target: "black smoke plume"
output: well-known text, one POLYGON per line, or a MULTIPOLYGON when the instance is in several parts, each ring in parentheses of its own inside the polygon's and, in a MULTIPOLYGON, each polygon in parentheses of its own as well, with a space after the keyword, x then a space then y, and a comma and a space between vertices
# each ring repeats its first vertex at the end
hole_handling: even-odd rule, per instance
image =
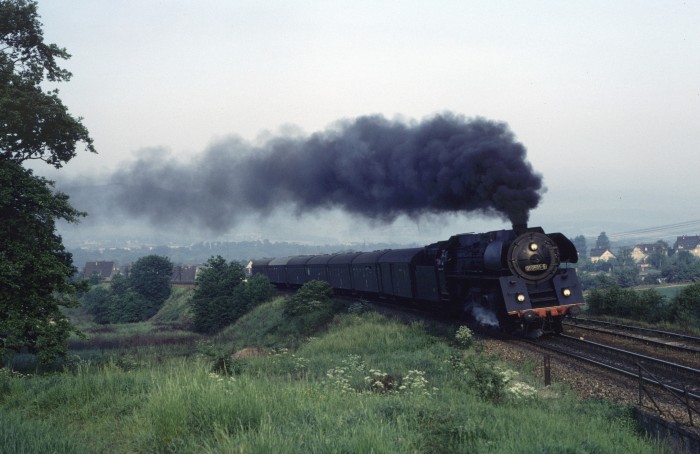
POLYGON ((541 178, 526 160, 526 148, 517 142, 506 124, 478 118, 469 120, 455 114, 442 114, 418 123, 386 120, 383 116, 368 116, 341 122, 325 131, 302 138, 279 137, 268 140, 264 145, 254 146, 237 139, 214 145, 186 165, 159 154, 145 155, 113 175, 112 183, 118 187, 117 202, 128 214, 147 217, 156 225, 168 222, 192 222, 217 232, 229 230, 241 217, 253 214, 266 215, 279 207, 290 206, 299 214, 329 208, 338 208, 374 221, 391 222, 401 215, 416 218, 426 215, 448 213, 475 213, 502 217, 514 224, 526 223, 531 209, 538 205, 543 187, 541 178))

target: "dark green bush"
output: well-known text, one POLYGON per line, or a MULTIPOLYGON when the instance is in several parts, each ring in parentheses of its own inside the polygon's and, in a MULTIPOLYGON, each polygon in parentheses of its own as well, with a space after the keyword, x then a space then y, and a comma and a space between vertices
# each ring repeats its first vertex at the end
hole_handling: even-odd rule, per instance
POLYGON ((292 316, 300 315, 312 312, 328 303, 333 295, 333 291, 329 283, 325 281, 313 280, 306 283, 286 302, 285 309, 286 314, 292 316))
POLYGON ((662 277, 668 282, 688 282, 695 281, 700 279, 700 258, 696 257, 687 251, 682 251, 673 255, 665 264, 661 270, 662 277))
POLYGON ((173 268, 173 264, 168 258, 155 255, 151 255, 140 258, 136 261, 131 268, 128 280, 129 289, 130 288, 148 302, 148 307, 143 309, 140 320, 144 320, 155 314, 170 295, 171 291, 171 283, 173 268))
POLYGON ((672 319, 678 324, 692 326, 697 326, 700 322, 700 283, 695 283, 684 288, 673 300, 670 309, 672 319))
POLYGON ((650 289, 639 292, 631 289, 620 288, 615 282, 608 285, 591 290, 587 298, 588 312, 593 315, 608 315, 652 322, 657 322, 671 319, 670 310, 663 295, 654 289, 650 289))
POLYGON ((171 293, 171 286, 172 264, 168 258, 151 255, 141 258, 133 265, 129 279, 120 274, 113 277, 109 289, 96 285, 83 295, 81 299, 84 312, 93 316, 94 321, 101 324, 114 323, 127 323, 144 321, 156 314, 171 293))
POLYGON ((256 305, 269 299, 273 294, 273 288, 266 277, 258 275, 245 282, 242 264, 233 262, 227 263, 221 256, 210 258, 205 268, 197 277, 197 285, 192 301, 194 327, 198 332, 212 333, 235 321, 256 305))

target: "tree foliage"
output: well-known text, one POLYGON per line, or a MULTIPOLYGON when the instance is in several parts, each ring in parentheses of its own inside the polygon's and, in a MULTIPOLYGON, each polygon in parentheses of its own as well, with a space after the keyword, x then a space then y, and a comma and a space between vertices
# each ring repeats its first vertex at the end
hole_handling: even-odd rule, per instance
POLYGON ((650 265, 657 269, 661 269, 667 264, 669 259, 668 252, 670 248, 668 244, 664 240, 659 240, 654 244, 654 248, 649 255, 647 261, 650 265))
POLYGON ((673 314, 674 321, 682 325, 697 327, 700 322, 700 283, 695 283, 684 288, 673 300, 671 309, 673 314))
POLYGON ((274 294, 274 288, 267 277, 260 275, 256 275, 246 281, 241 291, 246 300, 249 301, 249 309, 254 306, 263 302, 271 298, 274 294))
POLYGON ((607 288, 610 286, 615 284, 616 282, 611 276, 606 273, 595 273, 585 272, 580 274, 580 280, 583 290, 589 290, 597 288, 607 288))
POLYGON ((263 276, 255 276, 246 282, 242 265, 235 262, 228 263, 220 256, 210 258, 204 268, 197 276, 197 285, 192 300, 194 330, 210 333, 215 332, 238 319, 255 305, 270 298, 272 294, 272 288, 267 278, 263 276))
POLYGON ((573 242, 576 248, 580 259, 586 259, 588 256, 588 250, 585 236, 581 235, 574 237, 573 242))
POLYGON ((68 280, 75 272, 70 254, 65 251, 61 238, 55 233, 55 221, 61 219, 74 223, 82 214, 71 207, 65 194, 55 193, 51 182, 21 167, 21 163, 31 159, 40 160, 59 168, 75 156, 78 142, 84 143, 88 151, 95 151, 91 137, 79 118, 74 118, 59 99, 57 90, 44 91, 43 83, 68 81, 72 75, 58 65, 58 60, 70 58, 66 50, 44 42, 42 26, 38 19, 37 2, 24 0, 0 0, 0 290, 0 354, 4 355, 25 350, 37 354, 40 361, 47 362, 67 352, 66 340, 74 329, 60 311, 60 307, 74 304, 71 296, 78 288, 68 280))
POLYGON ((612 276, 620 287, 627 288, 633 287, 639 285, 641 282, 640 271, 637 266, 620 266, 613 268, 612 276))
POLYGON ((171 291, 171 284, 173 269, 173 265, 169 258, 156 255, 150 255, 138 259, 133 265, 130 270, 128 281, 129 286, 132 290, 143 298, 146 303, 141 316, 143 320, 149 318, 157 312, 170 295, 171 291))
POLYGON ((85 312, 93 316, 95 322, 103 324, 112 323, 128 323, 144 321, 155 315, 170 295, 171 291, 172 264, 169 258, 155 255, 150 255, 138 259, 132 267, 128 279, 120 274, 113 277, 109 290, 100 286, 93 287, 82 298, 83 308, 85 312))
POLYGON ((595 315, 607 315, 654 322, 670 319, 670 311, 664 297, 654 289, 650 289, 640 292, 630 289, 623 289, 613 281, 607 281, 605 285, 591 290, 587 298, 588 312, 595 315))
POLYGON ((36 2, 21 0, 1 0, 0 5, 0 100, 0 157, 19 163, 29 159, 39 159, 59 168, 75 156, 77 144, 83 142, 88 150, 94 152, 93 140, 79 118, 73 118, 58 96, 58 90, 44 91, 42 81, 61 82, 70 80, 72 74, 58 65, 58 60, 71 58, 66 49, 44 42, 42 25, 39 21, 36 2))
POLYGON ((632 258, 632 253, 633 249, 627 246, 619 248, 619 249, 614 260, 616 266, 631 267, 635 267, 636 263, 633 257, 632 258))
POLYGON ((330 301, 333 295, 333 290, 328 282, 319 280, 311 280, 303 285, 287 302, 285 306, 285 313, 291 316, 295 316, 308 313, 330 301))
POLYGON ((632 256, 632 249, 629 247, 621 247, 615 259, 610 263, 612 276, 620 287, 626 288, 635 286, 641 284, 640 272, 639 268, 634 260, 632 256))
POLYGON ((70 253, 66 252, 60 237, 55 232, 56 218, 75 223, 82 214, 70 206, 66 195, 53 192, 49 182, 14 162, 0 159, 0 349, 3 354, 25 350, 39 355, 39 359, 45 362, 66 352, 65 341, 74 330, 59 308, 75 305, 72 296, 81 286, 71 283, 70 278, 75 272, 70 253))
POLYGON ((81 296, 81 307, 84 312, 92 316, 95 322, 101 324, 109 323, 110 319, 111 298, 112 294, 109 288, 102 286, 92 286, 86 293, 81 296))
POLYGON ((661 269, 661 276, 668 282, 688 282, 700 280, 700 259, 687 251, 680 251, 667 260, 663 265, 661 269))
POLYGON ((609 249, 611 248, 611 244, 609 239, 606 233, 605 232, 601 232, 596 241, 596 248, 609 249))

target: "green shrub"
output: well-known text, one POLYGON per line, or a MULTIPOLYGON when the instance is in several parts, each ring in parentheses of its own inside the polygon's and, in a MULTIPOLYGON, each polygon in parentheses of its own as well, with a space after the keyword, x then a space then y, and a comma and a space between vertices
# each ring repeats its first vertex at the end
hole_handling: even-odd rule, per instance
POLYGON ((149 301, 136 291, 129 289, 124 295, 112 297, 108 314, 110 323, 133 323, 147 320, 152 315, 157 312, 157 308, 153 306, 153 303, 149 301))
POLYGON ((169 258, 156 255, 149 255, 138 259, 131 267, 128 280, 129 287, 135 292, 142 297, 145 303, 144 306, 140 311, 140 320, 145 320, 154 315, 171 294, 171 282, 173 269, 173 265, 169 258))
POLYGON ((664 297, 654 289, 649 289, 639 292, 632 289, 624 289, 613 283, 606 286, 592 289, 587 297, 588 313, 595 315, 604 315, 621 317, 652 322, 658 322, 670 319, 670 313, 664 297))
POLYGON ((285 313, 289 315, 294 316, 309 313, 319 308, 330 301, 333 295, 333 291, 329 283, 325 281, 313 280, 304 284, 287 302, 285 306, 285 313))
POLYGON ((700 283, 695 283, 686 287, 673 299, 670 310, 673 318, 676 323, 686 326, 697 326, 700 321, 700 283))
POLYGON ((82 296, 81 300, 84 312, 92 316, 94 321, 101 324, 114 323, 133 323, 147 320, 156 314, 171 294, 171 286, 172 264, 168 258, 151 255, 139 259, 132 267, 130 277, 126 278, 120 274, 116 275, 112 280, 110 287, 94 286, 82 296))
POLYGON ((228 263, 220 256, 210 258, 204 268, 197 276, 197 285, 192 300, 193 322, 196 332, 213 333, 240 317, 247 310, 247 303, 240 293, 235 292, 244 280, 243 266, 234 262, 228 263))
POLYGON ((463 365, 470 388, 476 391, 477 395, 483 399, 493 402, 498 402, 503 400, 506 395, 506 383, 502 374, 491 359, 483 355, 480 354, 467 357, 463 365))
POLYGON ((111 293, 108 288, 100 286, 95 286, 83 295, 81 299, 84 312, 90 315, 92 315, 95 322, 100 324, 109 323, 110 317, 111 293))
POLYGON ((455 334, 455 339, 458 345, 462 348, 466 349, 471 347, 474 341, 473 332, 466 326, 460 326, 457 330, 455 334))

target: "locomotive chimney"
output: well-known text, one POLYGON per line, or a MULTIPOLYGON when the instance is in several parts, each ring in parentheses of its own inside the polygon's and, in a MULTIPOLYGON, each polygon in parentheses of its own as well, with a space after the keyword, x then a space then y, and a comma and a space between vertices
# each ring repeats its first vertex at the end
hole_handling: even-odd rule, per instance
POLYGON ((512 226, 513 230, 517 236, 518 235, 519 235, 526 232, 527 230, 527 223, 519 223, 515 224, 515 222, 512 226))

